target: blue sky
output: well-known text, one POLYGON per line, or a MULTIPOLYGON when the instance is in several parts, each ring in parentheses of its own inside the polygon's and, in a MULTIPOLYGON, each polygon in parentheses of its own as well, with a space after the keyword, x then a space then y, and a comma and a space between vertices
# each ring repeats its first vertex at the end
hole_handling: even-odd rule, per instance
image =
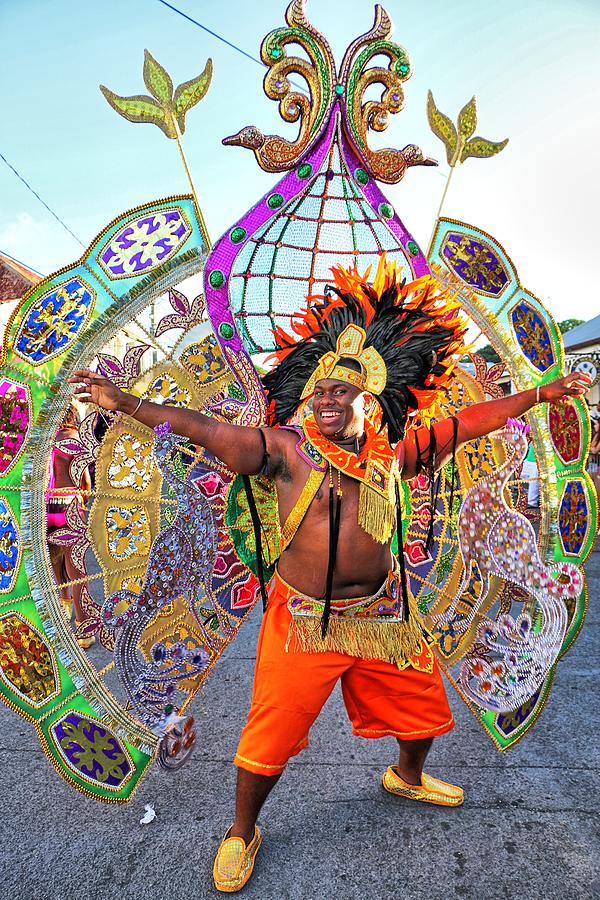
MULTIPOLYGON (((396 24, 394 38, 407 49, 415 72, 406 85, 406 105, 384 134, 386 146, 419 143, 428 154, 444 161, 444 149, 428 129, 425 113, 426 89, 432 88, 438 106, 453 118, 474 92, 479 100, 479 135, 496 140, 511 138, 507 150, 490 161, 469 160, 454 176, 444 213, 483 228, 500 240, 517 266, 523 285, 543 299, 557 318, 589 318, 600 312, 595 276, 600 198, 597 151, 600 136, 597 61, 600 51, 600 2, 596 0, 453 0, 423 0, 418 6, 402 0, 388 0, 386 6, 396 24)), ((147 200, 187 190, 175 145, 153 126, 128 124, 110 109, 97 88, 101 82, 122 95, 145 93, 141 71, 145 46, 170 71, 176 84, 199 73, 210 55, 216 71, 209 95, 189 116, 184 142, 211 235, 215 239, 277 180, 261 171, 250 152, 221 146, 220 139, 251 123, 292 138, 294 127, 279 121, 276 105, 262 94, 263 69, 162 5, 158 0, 90 0, 0 0, 0 82, 3 104, 0 150, 86 245, 115 215, 147 200)), ((0 160, 0 248, 45 274, 76 259, 82 249, 0 160)), ((170 0, 176 6, 257 57, 262 36, 282 23, 286 3, 267 0, 255 4, 236 0, 219 4, 202 0, 170 0)), ((438 169, 412 169, 400 184, 384 190, 420 244, 427 244, 448 169, 444 162, 438 169)), ((339 62, 348 43, 372 24, 373 5, 365 0, 309 0, 308 13, 315 26, 326 34, 339 62)))

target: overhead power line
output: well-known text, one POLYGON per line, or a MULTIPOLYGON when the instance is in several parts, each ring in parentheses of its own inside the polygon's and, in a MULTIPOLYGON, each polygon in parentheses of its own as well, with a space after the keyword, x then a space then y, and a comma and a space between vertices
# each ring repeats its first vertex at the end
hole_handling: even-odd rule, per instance
MULTIPOLYGON (((159 0, 160 3, 220 41, 253 62, 263 67, 262 61, 258 58, 248 53, 244 50, 221 35, 212 30, 200 22, 164 0, 159 0)), ((12 164, 8 161, 4 155, 0 151, 0 157, 6 165, 54 218, 82 247, 86 246, 80 239, 29 183, 12 164)), ((299 85, 294 85, 300 90, 306 93, 306 89, 299 85)))
POLYGON ((213 31, 198 21, 164 0, 157 0, 163 5, 189 21, 209 34, 254 62, 263 67, 262 61, 258 58, 250 54, 235 44, 231 42, 221 35, 213 31))
POLYGON ((38 270, 34 268, 29 264, 22 261, 5 251, 0 248, 0 254, 8 259, 13 262, 33 272, 41 277, 44 277, 42 273, 38 270))
MULTIPOLYGON (((252 55, 234 43, 206 26, 196 19, 188 15, 181 10, 164 0, 158 0, 158 2, 176 13, 228 46, 248 59, 264 68, 264 63, 259 58, 252 55)), ((308 90, 302 85, 300 85, 290 79, 290 83, 298 90, 305 94, 309 94, 308 90)))
POLYGON ((0 151, 0 157, 4 162, 27 188, 62 226, 83 248, 85 245, 66 224, 42 198, 6 158, 0 151))
MULTIPOLYGON (((164 0, 157 1, 172 11, 201 29, 259 66, 263 67, 263 62, 223 36, 212 30, 196 19, 164 0)), ((6 158, 0 151, 0 158, 44 207, 59 223, 82 248, 86 246, 81 240, 61 218, 43 199, 39 194, 6 158)), ((298 90, 308 93, 305 87, 290 81, 298 90)), ((444 176, 438 169, 437 174, 444 176)))

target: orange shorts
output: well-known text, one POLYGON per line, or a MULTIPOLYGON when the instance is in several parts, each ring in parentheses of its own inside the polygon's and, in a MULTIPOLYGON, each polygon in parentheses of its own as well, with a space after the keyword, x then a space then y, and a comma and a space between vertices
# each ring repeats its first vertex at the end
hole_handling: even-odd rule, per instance
MULTIPOLYGON (((285 590, 272 589, 259 636, 252 701, 247 723, 242 733, 234 762, 239 767, 257 774, 276 775, 282 773, 289 759, 308 746, 309 731, 337 682, 341 680, 344 703, 352 725, 353 734, 368 738, 392 736, 405 740, 429 738, 451 730, 454 724, 437 664, 432 657, 421 671, 410 666, 402 670, 388 662, 376 659, 367 660, 331 651, 307 653, 295 648, 293 639, 286 650, 291 619, 285 590)), ((275 575, 274 588, 282 586, 275 575)))

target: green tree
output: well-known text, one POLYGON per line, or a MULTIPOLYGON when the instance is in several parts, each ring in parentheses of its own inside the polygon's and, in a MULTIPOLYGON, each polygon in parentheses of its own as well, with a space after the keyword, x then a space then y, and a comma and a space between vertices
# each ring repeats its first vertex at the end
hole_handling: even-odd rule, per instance
POLYGON ((475 352, 479 355, 483 357, 487 362, 494 363, 498 363, 501 361, 499 356, 492 346, 488 344, 480 348, 477 348, 475 352))
POLYGON ((584 323, 585 320, 574 318, 571 318, 564 320, 557 323, 560 331, 563 334, 584 323))

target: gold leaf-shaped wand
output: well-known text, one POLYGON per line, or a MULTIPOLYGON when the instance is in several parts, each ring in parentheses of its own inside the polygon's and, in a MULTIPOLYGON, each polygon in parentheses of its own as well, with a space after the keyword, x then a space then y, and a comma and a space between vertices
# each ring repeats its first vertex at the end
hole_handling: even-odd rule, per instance
POLYGON ((212 60, 208 59, 204 70, 199 76, 181 84, 175 90, 171 77, 149 51, 145 49, 144 56, 143 77, 145 85, 151 95, 139 95, 124 97, 116 94, 105 86, 100 84, 100 90, 111 107, 130 122, 154 124, 162 130, 166 137, 176 141, 184 169, 191 188, 200 224, 207 244, 210 249, 210 240, 190 170, 182 146, 181 137, 185 131, 185 118, 190 109, 202 100, 207 92, 211 82, 213 69, 212 60))
POLYGON ((459 113, 456 127, 449 117, 444 114, 437 108, 431 91, 428 91, 427 112, 429 125, 432 131, 444 144, 450 171, 440 203, 434 227, 434 232, 442 210, 454 170, 458 164, 464 163, 468 157, 488 158, 497 154, 508 144, 508 138, 498 143, 478 136, 473 137, 477 124, 476 98, 472 96, 459 113))

